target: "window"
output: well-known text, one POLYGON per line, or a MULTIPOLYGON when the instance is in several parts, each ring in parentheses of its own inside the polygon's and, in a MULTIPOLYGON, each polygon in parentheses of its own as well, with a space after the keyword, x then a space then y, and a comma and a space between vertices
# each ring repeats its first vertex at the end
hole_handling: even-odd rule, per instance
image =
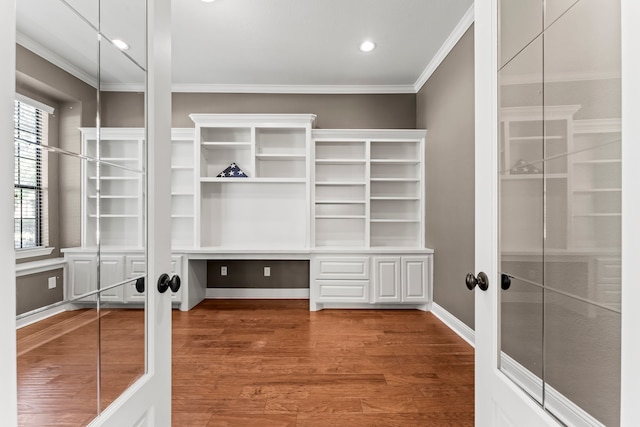
POLYGON ((42 152, 38 146, 43 143, 44 133, 44 122, 46 118, 46 113, 40 109, 21 101, 16 100, 14 110, 14 245, 16 249, 36 248, 46 244, 43 233, 43 205, 42 152))

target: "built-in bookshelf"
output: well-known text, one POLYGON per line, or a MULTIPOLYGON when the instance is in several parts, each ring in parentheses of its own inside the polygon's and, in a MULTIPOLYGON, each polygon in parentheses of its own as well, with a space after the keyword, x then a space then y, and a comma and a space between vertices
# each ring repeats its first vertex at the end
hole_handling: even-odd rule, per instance
POLYGON ((196 247, 289 248, 309 248, 309 150, 311 130, 315 116, 310 114, 295 114, 291 115, 269 114, 236 115, 232 114, 193 114, 189 117, 195 122, 195 143, 199 150, 199 159, 196 163, 197 188, 196 207, 196 247), (239 172, 219 176, 234 163, 243 175, 239 178, 239 172))
POLYGON ((569 248, 570 216, 571 205, 568 200, 570 175, 569 170, 569 154, 573 148, 573 116, 581 107, 577 105, 563 105, 561 106, 538 106, 505 108, 501 109, 500 138, 500 185, 501 223, 501 243, 503 252, 524 251, 541 253, 543 246, 543 226, 545 230, 544 249, 558 249, 565 250, 569 248))
POLYGON ((326 248, 337 247, 374 248, 378 247, 419 248, 423 246, 424 190, 424 147, 425 131, 414 130, 313 130, 313 160, 314 164, 313 185, 313 246, 326 248))
POLYGON ((196 227, 195 203, 196 191, 196 179, 195 172, 196 152, 194 148, 194 130, 190 128, 173 128, 171 142, 171 212, 172 250, 176 250, 193 247, 195 243, 196 227))
POLYGON ((570 158, 569 166, 573 177, 569 195, 572 206, 570 235, 573 248, 590 249, 596 248, 616 250, 620 245, 621 239, 622 195, 621 178, 622 168, 620 119, 598 119, 596 120, 577 120, 573 122, 574 136, 574 153, 570 158))
POLYGON ((86 159, 82 164, 83 185, 82 192, 82 246, 87 247, 95 247, 99 244, 104 247, 114 246, 142 248, 144 220, 143 197, 143 155, 144 133, 142 129, 132 128, 102 128, 99 133, 96 128, 82 128, 82 149, 86 159))

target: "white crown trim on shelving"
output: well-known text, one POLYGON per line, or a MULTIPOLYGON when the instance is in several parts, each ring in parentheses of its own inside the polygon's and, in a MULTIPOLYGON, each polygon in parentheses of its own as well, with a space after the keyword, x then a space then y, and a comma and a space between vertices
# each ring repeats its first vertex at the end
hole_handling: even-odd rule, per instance
POLYGON ((422 129, 336 129, 312 129, 311 138, 317 140, 324 140, 322 139, 334 140, 337 138, 361 140, 366 139, 378 139, 382 138, 386 140, 403 140, 401 139, 413 140, 417 138, 424 138, 428 130, 422 129))
POLYGON ((172 92, 177 93, 251 93, 274 94, 415 94, 414 86, 409 84, 405 85, 281 85, 259 84, 174 84, 172 87, 172 92))

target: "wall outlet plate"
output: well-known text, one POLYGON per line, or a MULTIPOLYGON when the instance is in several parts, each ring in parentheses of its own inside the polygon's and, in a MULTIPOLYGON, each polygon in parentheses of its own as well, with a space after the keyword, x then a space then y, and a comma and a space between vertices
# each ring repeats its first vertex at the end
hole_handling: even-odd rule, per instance
POLYGON ((264 268, 264 276, 266 277, 270 277, 271 273, 270 267, 266 266, 264 268))
POLYGON ((227 266, 221 266, 221 270, 220 272, 221 276, 227 276, 227 271, 228 273, 227 266))
POLYGON ((48 289, 52 289, 56 288, 57 284, 57 279, 54 275, 54 277, 49 277, 48 280, 48 289))

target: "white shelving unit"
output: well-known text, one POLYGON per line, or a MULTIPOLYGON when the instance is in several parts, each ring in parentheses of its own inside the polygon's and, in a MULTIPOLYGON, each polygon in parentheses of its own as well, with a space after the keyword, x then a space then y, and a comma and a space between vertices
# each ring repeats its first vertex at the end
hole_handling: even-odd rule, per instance
POLYGON ((597 248, 602 249, 619 247, 621 236, 621 198, 622 194, 621 181, 621 132, 620 119, 600 119, 596 120, 574 120, 574 149, 575 155, 571 156, 570 168, 574 177, 570 191, 570 200, 573 205, 571 223, 571 243, 573 247, 582 249, 597 248))
POLYGON ((197 188, 196 207, 196 230, 195 247, 200 248, 275 248, 309 248, 309 150, 311 130, 316 115, 306 114, 281 115, 277 114, 193 114, 189 117, 195 122, 195 145, 199 147, 200 159, 196 163, 197 188), (217 177, 220 173, 234 162, 248 177, 217 177))
POLYGON ((411 306, 424 310, 430 308, 431 294, 433 251, 424 247, 424 149, 426 130, 314 130, 312 149, 312 246, 317 252, 312 256, 311 273, 310 309, 314 311, 325 308, 380 307, 411 306))
POLYGON ((197 229, 195 211, 196 201, 196 175, 195 171, 196 157, 199 153, 194 149, 194 130, 190 128, 173 128, 172 133, 171 152, 171 189, 172 251, 194 247, 197 229))
POLYGON ((101 247, 121 247, 142 248, 144 214, 142 197, 143 175, 143 155, 144 133, 142 129, 134 128, 100 128, 100 140, 96 128, 81 128, 83 153, 88 159, 83 165, 82 218, 82 247, 97 247, 98 225, 101 247))
POLYGON ((573 116, 579 109, 580 105, 567 105, 563 106, 545 106, 543 114, 542 106, 503 108, 501 112, 500 140, 501 144, 501 218, 501 242, 504 252, 516 252, 521 251, 542 252, 542 204, 543 194, 546 199, 546 239, 544 243, 546 249, 560 249, 565 250, 569 248, 570 219, 572 206, 568 200, 570 181, 568 158, 573 149, 573 116), (515 168, 529 168, 529 173, 523 173, 515 168))
POLYGON ((417 130, 313 130, 313 160, 314 164, 312 213, 314 222, 312 233, 314 247, 329 248, 353 247, 358 248, 424 248, 424 231, 423 227, 424 209, 424 149, 425 131, 417 130))
MULTIPOLYGON (((308 259, 310 263, 310 308, 407 305, 426 310, 431 302, 432 250, 424 248, 424 150, 426 130, 312 130, 315 117, 311 114, 192 114, 195 128, 172 130, 171 158, 172 250, 186 274, 183 278, 184 288, 176 301, 183 310, 191 307, 206 295, 206 260, 214 259, 308 259), (218 176, 234 162, 247 176, 218 176)), ((145 271, 144 258, 141 252, 143 235, 142 174, 141 160, 144 147, 144 129, 102 129, 100 145, 96 143, 96 129, 83 129, 83 141, 88 156, 99 156, 110 163, 94 169, 87 167, 85 171, 84 224, 89 230, 100 206, 103 239, 110 242, 101 259, 104 281, 124 280, 145 271)), ((86 290, 81 287, 95 282, 95 246, 86 231, 82 247, 65 250, 65 257, 70 265, 71 292, 74 296, 86 290)), ((142 296, 128 285, 114 294, 112 301, 118 303, 140 303, 142 296)))

